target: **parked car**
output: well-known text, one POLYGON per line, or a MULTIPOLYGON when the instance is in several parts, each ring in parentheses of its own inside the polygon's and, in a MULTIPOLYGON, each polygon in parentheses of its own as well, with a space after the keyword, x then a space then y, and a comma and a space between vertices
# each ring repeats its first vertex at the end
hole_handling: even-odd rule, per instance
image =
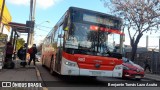
POLYGON ((127 78, 130 79, 134 79, 141 80, 144 76, 144 69, 140 66, 137 64, 136 64, 130 60, 126 58, 121 59, 123 60, 123 65, 122 63, 123 67, 123 76, 121 76, 125 79, 127 78))
POLYGON ((41 53, 39 51, 36 55, 36 61, 39 62, 40 62, 41 58, 41 53))

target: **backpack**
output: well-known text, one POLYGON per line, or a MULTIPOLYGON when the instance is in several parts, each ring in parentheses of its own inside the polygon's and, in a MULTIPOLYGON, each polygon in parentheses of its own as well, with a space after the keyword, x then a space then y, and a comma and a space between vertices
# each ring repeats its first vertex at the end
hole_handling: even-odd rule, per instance
POLYGON ((17 54, 18 58, 22 60, 25 55, 25 50, 21 49, 19 49, 17 54))

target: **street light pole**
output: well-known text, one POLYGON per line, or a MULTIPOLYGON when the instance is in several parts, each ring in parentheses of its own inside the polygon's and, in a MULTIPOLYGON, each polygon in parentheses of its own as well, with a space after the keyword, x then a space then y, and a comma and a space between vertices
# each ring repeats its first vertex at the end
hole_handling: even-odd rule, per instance
POLYGON ((38 24, 35 25, 37 26, 35 27, 40 26, 44 23, 46 23, 44 22, 50 23, 50 21, 44 21, 38 24))

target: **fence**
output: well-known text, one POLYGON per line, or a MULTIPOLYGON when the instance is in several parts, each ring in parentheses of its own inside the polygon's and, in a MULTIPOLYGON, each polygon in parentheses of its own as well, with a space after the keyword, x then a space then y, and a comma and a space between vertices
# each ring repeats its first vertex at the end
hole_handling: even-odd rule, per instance
MULTIPOLYGON (((139 65, 143 67, 143 69, 145 65, 144 64, 145 61, 147 57, 151 58, 149 60, 149 65, 150 63, 152 73, 156 74, 160 74, 160 57, 159 52, 151 51, 146 51, 148 52, 144 52, 138 53, 136 54, 134 62, 139 65)), ((131 57, 131 52, 126 52, 126 57, 129 58, 131 57)))

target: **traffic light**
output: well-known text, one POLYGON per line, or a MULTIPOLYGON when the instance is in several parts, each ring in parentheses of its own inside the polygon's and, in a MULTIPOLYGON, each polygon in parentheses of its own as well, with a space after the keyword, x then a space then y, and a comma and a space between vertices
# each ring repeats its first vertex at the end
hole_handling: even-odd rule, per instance
POLYGON ((26 31, 27 32, 30 30, 31 33, 35 31, 33 31, 34 29, 33 30, 35 22, 33 21, 26 21, 26 28, 27 26, 26 31))

